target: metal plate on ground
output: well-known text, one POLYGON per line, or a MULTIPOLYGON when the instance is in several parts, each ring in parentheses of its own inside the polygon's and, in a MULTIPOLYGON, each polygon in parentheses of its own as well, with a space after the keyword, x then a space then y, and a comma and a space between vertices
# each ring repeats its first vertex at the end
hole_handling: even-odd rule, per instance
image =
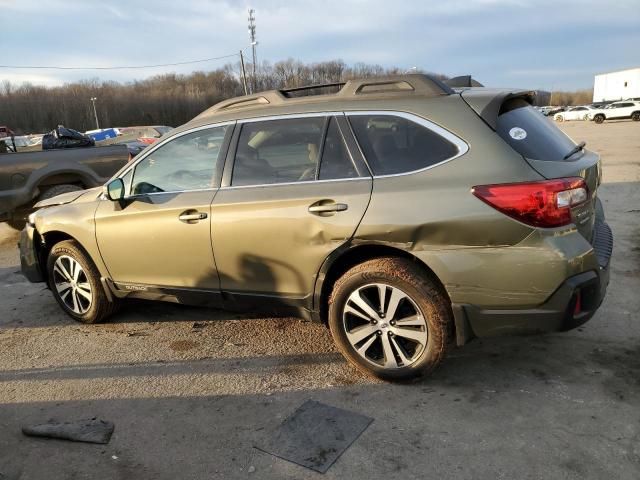
POLYGON ((314 401, 308 400, 280 425, 270 438, 265 439, 257 448, 262 451, 321 473, 325 473, 347 448, 357 439, 373 420, 369 417, 314 401))

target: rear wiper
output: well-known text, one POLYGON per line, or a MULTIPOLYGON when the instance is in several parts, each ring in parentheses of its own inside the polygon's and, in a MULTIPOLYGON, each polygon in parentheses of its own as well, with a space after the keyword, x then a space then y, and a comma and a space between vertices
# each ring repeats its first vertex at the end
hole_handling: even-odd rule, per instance
POLYGON ((563 161, 569 158, 576 153, 584 149, 586 145, 586 141, 583 141, 578 144, 567 154, 563 157, 563 161))

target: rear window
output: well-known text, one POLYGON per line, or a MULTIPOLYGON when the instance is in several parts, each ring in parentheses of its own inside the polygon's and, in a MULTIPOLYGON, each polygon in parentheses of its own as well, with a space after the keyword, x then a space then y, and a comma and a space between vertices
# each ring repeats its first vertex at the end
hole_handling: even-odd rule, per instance
POLYGON ((527 158, 536 160, 551 161, 563 161, 564 157, 577 145, 549 120, 538 112, 528 103, 522 99, 512 99, 505 102, 498 117, 496 131, 515 151, 527 158))

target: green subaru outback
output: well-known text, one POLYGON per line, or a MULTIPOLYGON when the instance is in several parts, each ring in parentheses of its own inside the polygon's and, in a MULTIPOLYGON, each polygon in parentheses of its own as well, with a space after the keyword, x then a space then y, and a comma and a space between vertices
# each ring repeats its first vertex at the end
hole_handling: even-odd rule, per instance
POLYGON ((608 282, 612 240, 597 193, 602 174, 599 156, 573 141, 532 108, 532 92, 470 88, 455 90, 426 75, 404 76, 348 81, 335 93, 326 93, 329 87, 270 91, 233 99, 215 105, 146 150, 101 188, 64 194, 40 203, 20 239, 22 269, 29 281, 46 282, 63 310, 76 320, 90 324, 108 318, 127 297, 297 315, 327 324, 338 348, 360 370, 383 379, 404 379, 428 373, 443 359, 449 344, 461 345, 475 337, 568 330, 586 322, 601 304, 608 282))

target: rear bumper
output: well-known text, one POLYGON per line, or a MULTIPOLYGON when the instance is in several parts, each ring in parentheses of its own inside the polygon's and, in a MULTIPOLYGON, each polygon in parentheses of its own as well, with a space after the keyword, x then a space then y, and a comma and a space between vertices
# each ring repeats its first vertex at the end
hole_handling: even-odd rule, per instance
POLYGON ((25 228, 21 231, 19 244, 21 267, 22 274, 31 282, 44 282, 44 277, 37 248, 40 240, 40 237, 35 229, 32 225, 27 224, 25 228))
POLYGON ((599 269, 586 271, 570 277, 564 281, 544 303, 533 308, 494 309, 482 308, 472 305, 453 305, 457 331, 457 343, 462 344, 474 337, 485 337, 512 334, 528 334, 571 330, 587 322, 595 313, 604 299, 609 281, 609 267, 613 244, 613 238, 610 227, 604 222, 597 222, 593 242, 593 250, 598 262, 599 269))

